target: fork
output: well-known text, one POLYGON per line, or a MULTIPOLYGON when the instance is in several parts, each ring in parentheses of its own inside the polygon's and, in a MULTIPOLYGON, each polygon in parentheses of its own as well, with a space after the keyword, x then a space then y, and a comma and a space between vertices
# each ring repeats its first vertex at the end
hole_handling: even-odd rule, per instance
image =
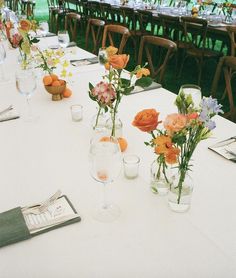
POLYGON ((48 199, 43 202, 39 205, 26 207, 22 208, 22 211, 28 214, 30 213, 35 214, 40 214, 46 211, 50 205, 52 205, 61 195, 61 191, 59 190, 48 199))

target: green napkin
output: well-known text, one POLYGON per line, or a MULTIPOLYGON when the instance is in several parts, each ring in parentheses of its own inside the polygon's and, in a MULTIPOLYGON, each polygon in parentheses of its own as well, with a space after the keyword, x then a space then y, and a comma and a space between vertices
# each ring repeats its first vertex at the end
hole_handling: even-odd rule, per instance
POLYGON ((0 247, 20 241, 25 240, 31 238, 31 236, 27 227, 20 207, 15 208, 2 213, 0 213, 0 247))

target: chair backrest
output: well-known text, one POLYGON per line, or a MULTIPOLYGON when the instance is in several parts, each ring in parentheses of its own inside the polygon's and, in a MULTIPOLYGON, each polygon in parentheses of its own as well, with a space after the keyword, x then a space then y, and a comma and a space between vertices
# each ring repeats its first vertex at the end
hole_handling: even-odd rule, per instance
POLYGON ((116 25, 110 24, 112 25, 106 25, 104 29, 102 43, 102 47, 106 47, 107 45, 107 40, 109 41, 109 45, 114 46, 116 46, 118 49, 118 54, 122 54, 123 51, 129 37, 131 37, 131 34, 128 28, 124 26, 120 25, 116 25), (117 43, 115 43, 115 35, 120 35, 121 38, 117 38, 117 43), (118 44, 120 45, 117 45, 118 44))
POLYGON ((88 49, 88 43, 90 34, 92 36, 93 48, 92 52, 95 54, 98 54, 98 50, 102 37, 102 32, 105 25, 105 21, 104 20, 96 19, 89 19, 88 22, 86 32, 86 49, 88 49))
POLYGON ((186 43, 190 43, 196 47, 198 47, 204 49, 205 49, 206 44, 207 24, 207 20, 199 18, 186 16, 187 17, 181 17, 182 24, 183 26, 183 30, 184 40, 186 43))
POLYGON ((131 30, 135 30, 136 28, 135 12, 133 8, 127 7, 122 7, 124 6, 120 7, 120 9, 123 21, 122 20, 122 25, 123 25, 130 29, 131 30))
POLYGON ((100 18, 100 4, 98 2, 94 1, 89 1, 87 2, 88 14, 89 18, 100 18))
POLYGON ((68 13, 66 14, 65 23, 65 29, 68 30, 69 33, 72 41, 76 42, 77 40, 77 36, 78 26, 80 22, 81 18, 81 17, 79 14, 75 13, 71 12, 73 13, 68 13))
POLYGON ((227 29, 230 40, 230 48, 231 56, 235 56, 236 44, 236 26, 228 26, 226 27, 227 29))
POLYGON ((235 100, 234 102, 235 97, 232 90, 231 81, 235 76, 236 75, 231 73, 236 71, 236 57, 230 56, 225 56, 220 58, 215 74, 212 85, 211 92, 212 97, 216 97, 217 90, 222 71, 223 71, 226 88, 226 91, 229 104, 229 111, 224 114, 223 116, 235 122, 236 122, 236 107, 235 100))
POLYGON ((137 11, 137 15, 138 23, 140 27, 141 32, 144 33, 148 30, 149 31, 152 33, 153 33, 153 15, 151 11, 141 10, 138 9, 137 11))
POLYGON ((168 39, 175 40, 179 40, 180 23, 180 19, 179 16, 174 16, 163 14, 158 14, 158 16, 160 19, 163 30, 163 37, 168 39))
POLYGON ((100 3, 101 19, 104 20, 106 22, 111 21, 112 17, 111 12, 111 4, 103 2, 100 3))
POLYGON ((163 38, 155 36, 142 36, 141 40, 138 58, 138 64, 142 64, 145 55, 146 53, 146 61, 148 62, 148 66, 150 70, 151 76, 151 77, 156 78, 157 76, 157 82, 162 83, 164 75, 167 65, 168 62, 174 52, 177 51, 177 45, 173 41, 163 38), (154 62, 154 54, 160 54, 158 57, 158 61, 155 67, 154 62), (163 56, 164 51, 161 50, 165 50, 165 54, 163 56), (157 51, 153 52, 154 48, 157 51))

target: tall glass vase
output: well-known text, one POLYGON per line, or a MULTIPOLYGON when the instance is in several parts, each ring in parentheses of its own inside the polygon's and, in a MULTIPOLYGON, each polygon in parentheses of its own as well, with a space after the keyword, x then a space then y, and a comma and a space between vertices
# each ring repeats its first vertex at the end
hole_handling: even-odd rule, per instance
POLYGON ((190 208, 193 189, 194 186, 193 181, 188 172, 179 170, 178 172, 173 175, 172 175, 171 179, 172 181, 170 189, 168 195, 168 202, 169 206, 173 211, 178 212, 185 212, 189 210, 190 208))
POLYGON ((99 108, 97 109, 97 113, 92 117, 91 122, 92 129, 94 130, 98 128, 105 128, 106 126, 106 122, 108 117, 104 111, 103 109, 99 108))
POLYGON ((123 124, 118 115, 117 111, 114 110, 116 109, 112 109, 110 114, 110 118, 106 121, 106 127, 108 130, 111 136, 118 138, 122 137, 122 132, 123 124))

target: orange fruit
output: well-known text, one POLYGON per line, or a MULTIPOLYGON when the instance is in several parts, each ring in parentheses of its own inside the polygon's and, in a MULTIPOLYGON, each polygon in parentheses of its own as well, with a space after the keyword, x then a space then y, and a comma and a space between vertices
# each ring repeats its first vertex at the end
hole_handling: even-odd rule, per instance
POLYGON ((72 95, 72 91, 68 88, 66 88, 63 93, 63 97, 68 98, 72 95))
POLYGON ((56 74, 52 74, 50 75, 52 79, 52 81, 54 81, 58 80, 58 76, 56 74))
POLYGON ((58 80, 60 84, 60 85, 64 85, 65 83, 65 81, 60 79, 58 80))
POLYGON ((122 137, 119 137, 118 140, 118 142, 120 146, 121 152, 124 152, 127 148, 128 144, 126 139, 122 137))
POLYGON ((52 84, 52 80, 53 81, 50 75, 47 75, 43 77, 43 84, 47 86, 52 84))
POLYGON ((54 86, 61 86, 60 82, 57 80, 55 81, 53 81, 51 85, 54 86))
POLYGON ((110 141, 110 137, 109 136, 105 136, 103 137, 98 141, 105 142, 109 142, 110 141))

